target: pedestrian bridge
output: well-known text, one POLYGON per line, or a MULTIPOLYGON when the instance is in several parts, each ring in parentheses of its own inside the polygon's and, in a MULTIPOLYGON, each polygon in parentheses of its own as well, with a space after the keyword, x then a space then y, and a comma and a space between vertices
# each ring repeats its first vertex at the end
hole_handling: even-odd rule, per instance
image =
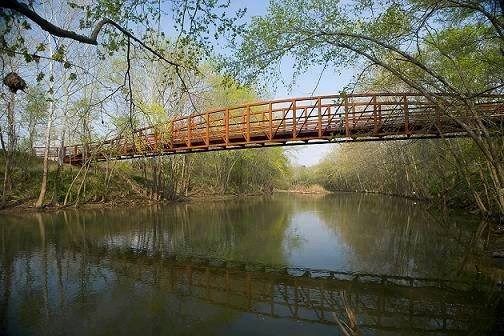
MULTIPOLYGON (((62 153, 56 146, 49 149, 49 158, 56 159, 60 154, 64 162, 79 165, 88 159, 98 161, 131 159, 137 157, 148 157, 184 153, 272 146, 278 146, 355 141, 379 141, 421 138, 460 137, 467 136, 467 131, 462 124, 473 125, 478 118, 490 131, 504 121, 504 95, 487 95, 479 97, 473 101, 471 106, 438 96, 438 101, 451 101, 442 108, 423 95, 408 93, 364 93, 362 94, 344 94, 310 97, 293 98, 258 102, 208 111, 202 113, 176 117, 165 123, 134 130, 128 134, 98 142, 65 146, 62 153)), ((39 156, 44 156, 44 147, 37 147, 34 152, 39 156)))

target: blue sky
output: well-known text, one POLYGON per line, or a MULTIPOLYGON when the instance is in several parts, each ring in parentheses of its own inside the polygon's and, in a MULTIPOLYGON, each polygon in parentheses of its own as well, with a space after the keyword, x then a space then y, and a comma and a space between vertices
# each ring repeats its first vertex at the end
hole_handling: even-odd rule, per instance
MULTIPOLYGON (((280 66, 282 80, 286 85, 278 85, 276 89, 271 91, 273 98, 281 98, 297 96, 308 96, 312 94, 316 95, 331 94, 336 93, 351 82, 355 73, 355 69, 351 68, 347 69, 341 69, 327 68, 321 77, 318 87, 317 84, 322 68, 314 68, 297 78, 295 83, 290 89, 288 86, 292 79, 293 59, 286 59, 280 66)), ((309 166, 317 163, 336 145, 332 144, 323 144, 321 145, 313 145, 290 147, 287 151, 289 157, 292 162, 296 164, 309 166)), ((246 7, 247 11, 245 19, 249 21, 252 17, 264 15, 267 11, 269 0, 235 1, 232 0, 232 7, 236 9, 246 7)))
MULTIPOLYGON (((322 67, 317 68, 313 68, 309 71, 297 77, 295 83, 291 87, 294 64, 294 59, 286 58, 280 67, 281 81, 269 89, 262 98, 281 98, 316 95, 333 94, 338 92, 353 81, 355 72, 354 68, 344 69, 336 69, 328 67, 320 78, 322 67)), ((321 145, 311 145, 290 147, 287 151, 290 160, 295 164, 308 166, 316 164, 336 145, 332 144, 325 144, 321 145)), ((235 11, 241 8, 248 8, 244 18, 244 22, 248 22, 255 16, 262 16, 266 14, 269 2, 269 0, 251 0, 247 1, 239 0, 231 0, 230 11, 235 11)), ((166 27, 172 27, 171 19, 165 16, 163 25, 166 27)), ((224 54, 234 52, 228 48, 224 48, 224 54)), ((169 28, 167 34, 174 33, 169 28)), ((226 43, 220 40, 215 43, 226 43)))

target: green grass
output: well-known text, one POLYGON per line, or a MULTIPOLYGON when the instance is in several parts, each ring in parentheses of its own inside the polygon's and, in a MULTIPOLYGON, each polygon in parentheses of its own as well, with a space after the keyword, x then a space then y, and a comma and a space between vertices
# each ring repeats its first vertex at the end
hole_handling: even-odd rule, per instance
MULTIPOLYGON (((134 181, 129 183, 125 180, 129 174, 125 172, 113 175, 108 186, 106 184, 106 170, 104 165, 96 165, 89 168, 79 199, 79 203, 125 201, 142 197, 138 191, 139 185, 135 192, 130 184, 134 181)), ((15 153, 13 165, 11 165, 11 188, 7 194, 8 206, 24 204, 33 204, 39 195, 43 169, 43 159, 23 153, 15 153)), ((49 167, 47 192, 45 199, 45 203, 62 204, 69 188, 81 168, 65 164, 60 171, 58 176, 56 163, 51 161, 49 167)), ((69 195, 69 203, 75 202, 78 189, 83 180, 84 168, 75 182, 69 195)), ((5 155, 0 152, 0 188, 3 188, 3 183, 5 164, 5 155)), ((121 171, 121 167, 117 167, 115 171, 121 171)))

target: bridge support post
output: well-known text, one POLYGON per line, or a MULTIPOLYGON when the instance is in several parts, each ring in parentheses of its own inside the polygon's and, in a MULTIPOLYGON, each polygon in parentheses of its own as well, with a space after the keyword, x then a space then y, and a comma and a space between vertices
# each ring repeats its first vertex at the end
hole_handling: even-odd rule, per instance
POLYGON ((318 106, 318 118, 317 122, 318 136, 320 139, 322 136, 322 113, 321 98, 318 98, 317 104, 318 106))
POLYGON ((158 132, 156 128, 154 128, 153 136, 154 138, 153 145, 150 144, 150 140, 149 143, 149 147, 151 147, 151 151, 155 151, 160 152, 160 147, 158 145, 158 132))
POLYGON ((375 135, 378 131, 378 125, 377 108, 378 108, 377 103, 377 99, 375 94, 372 99, 373 101, 373 123, 374 123, 373 132, 375 135))
POLYGON ((191 148, 192 144, 191 138, 192 136, 192 116, 190 116, 188 117, 187 132, 187 147, 190 148, 191 148))
POLYGON ((268 105, 269 121, 269 140, 271 141, 273 137, 273 127, 272 108, 272 104, 271 101, 268 105))
POLYGON ((227 109, 225 110, 224 121, 224 135, 225 145, 228 146, 229 144, 229 134, 230 116, 229 109, 227 109))
POLYGON ((246 110, 246 138, 247 142, 250 142, 250 105, 247 105, 246 110))
POLYGON ((293 100, 292 103, 293 114, 292 119, 293 119, 292 132, 292 138, 295 139, 296 139, 297 135, 297 126, 296 105, 296 100, 293 100))
POLYGON ((348 97, 345 97, 344 99, 344 103, 345 125, 345 131, 346 137, 350 137, 349 117, 348 108, 349 110, 348 101, 348 97))
POLYGON ((209 132, 210 122, 210 116, 208 111, 206 114, 206 141, 205 141, 207 146, 209 146, 210 142, 210 136, 209 132))

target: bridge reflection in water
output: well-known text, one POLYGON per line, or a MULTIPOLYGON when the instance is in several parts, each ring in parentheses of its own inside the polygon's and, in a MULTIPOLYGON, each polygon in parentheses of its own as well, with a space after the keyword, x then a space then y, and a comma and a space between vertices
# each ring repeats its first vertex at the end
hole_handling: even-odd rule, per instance
POLYGON ((182 297, 190 297, 215 305, 220 305, 237 311, 251 313, 261 316, 337 326, 354 325, 359 332, 369 331, 373 334, 410 334, 414 333, 440 335, 466 335, 476 327, 487 327, 493 322, 492 306, 488 304, 488 297, 470 283, 447 280, 372 274, 365 274, 294 268, 286 268, 257 264, 233 262, 202 257, 180 256, 150 256, 130 250, 119 253, 122 257, 140 263, 141 267, 135 267, 135 263, 114 261, 114 270, 120 274, 131 276, 144 284, 161 288, 182 297), (156 269, 152 272, 145 272, 146 263, 156 269))

